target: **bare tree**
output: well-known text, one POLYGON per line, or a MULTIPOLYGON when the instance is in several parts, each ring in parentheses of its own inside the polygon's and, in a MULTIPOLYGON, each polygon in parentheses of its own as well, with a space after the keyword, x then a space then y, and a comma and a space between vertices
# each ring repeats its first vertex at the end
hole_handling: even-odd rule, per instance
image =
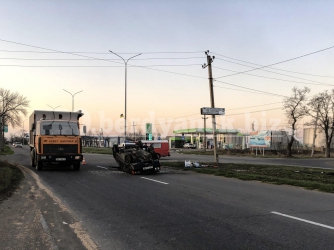
MULTIPOLYGON (((2 88, 0 88, 0 116, 2 119, 2 123, 5 124, 9 124, 13 127, 22 125, 22 120, 21 115, 26 116, 27 112, 26 108, 29 107, 29 102, 26 97, 23 96, 17 92, 14 93, 9 90, 2 88)), ((0 150, 3 150, 4 146, 4 137, 3 128, 1 128, 0 146, 0 150)))
POLYGON ((292 89, 292 93, 291 97, 286 97, 283 102, 283 106, 284 112, 288 120, 289 127, 291 130, 291 135, 290 139, 288 136, 287 155, 287 156, 291 157, 292 155, 292 147, 293 143, 295 140, 295 132, 298 127, 298 123, 308 112, 305 104, 307 100, 307 96, 306 96, 310 91, 310 89, 306 87, 302 89, 297 89, 299 88, 295 87, 292 89))
POLYGON ((22 96, 18 92, 12 93, 10 91, 3 88, 0 88, 0 116, 4 117, 4 118, 6 122, 11 124, 12 127, 19 126, 22 124, 22 120, 21 115, 27 116, 27 112, 26 108, 29 107, 29 102, 26 97, 22 96))
POLYGON ((308 113, 312 118, 311 122, 307 125, 319 126, 325 134, 325 146, 326 148, 325 153, 325 157, 328 158, 330 157, 330 147, 334 133, 334 90, 330 93, 327 91, 320 93, 312 98, 308 104, 309 108, 308 113))
POLYGON ((138 131, 137 131, 136 135, 139 141, 140 140, 144 138, 146 137, 144 136, 142 128, 139 127, 138 131))

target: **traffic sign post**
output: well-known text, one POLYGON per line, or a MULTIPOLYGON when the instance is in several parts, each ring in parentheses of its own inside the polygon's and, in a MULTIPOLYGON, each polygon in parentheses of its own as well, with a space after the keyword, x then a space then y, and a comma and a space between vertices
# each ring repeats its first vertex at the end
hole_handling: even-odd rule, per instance
POLYGON ((225 108, 216 108, 204 107, 202 108, 201 109, 201 114, 204 115, 225 115, 225 108))

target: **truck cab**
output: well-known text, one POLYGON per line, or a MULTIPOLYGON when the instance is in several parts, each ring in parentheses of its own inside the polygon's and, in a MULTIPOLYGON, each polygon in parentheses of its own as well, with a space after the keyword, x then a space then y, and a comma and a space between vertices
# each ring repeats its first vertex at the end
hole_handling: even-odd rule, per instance
POLYGON ((77 112, 55 111, 34 111, 30 118, 30 154, 31 166, 36 168, 38 170, 42 170, 43 166, 51 164, 54 165, 65 165, 69 166, 72 165, 74 170, 80 170, 80 162, 83 160, 81 139, 79 131, 79 119, 83 114, 81 111, 77 112))

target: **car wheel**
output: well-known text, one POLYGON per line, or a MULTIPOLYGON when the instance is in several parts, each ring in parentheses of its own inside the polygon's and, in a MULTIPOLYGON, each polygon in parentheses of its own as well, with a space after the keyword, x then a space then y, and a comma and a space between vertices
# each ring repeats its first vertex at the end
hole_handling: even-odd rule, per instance
POLYGON ((132 158, 131 155, 127 154, 124 156, 124 161, 126 164, 130 164, 132 162, 132 158))

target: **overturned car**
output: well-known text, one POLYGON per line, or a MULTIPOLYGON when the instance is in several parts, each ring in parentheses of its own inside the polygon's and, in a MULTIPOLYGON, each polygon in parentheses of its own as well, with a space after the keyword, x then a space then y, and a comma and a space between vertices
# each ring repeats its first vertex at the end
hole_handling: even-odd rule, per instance
POLYGON ((153 173, 159 172, 161 168, 158 155, 154 151, 154 147, 145 148, 140 140, 134 145, 124 145, 122 148, 117 145, 113 145, 113 155, 119 167, 125 172, 135 174, 144 173, 148 172, 153 173))

